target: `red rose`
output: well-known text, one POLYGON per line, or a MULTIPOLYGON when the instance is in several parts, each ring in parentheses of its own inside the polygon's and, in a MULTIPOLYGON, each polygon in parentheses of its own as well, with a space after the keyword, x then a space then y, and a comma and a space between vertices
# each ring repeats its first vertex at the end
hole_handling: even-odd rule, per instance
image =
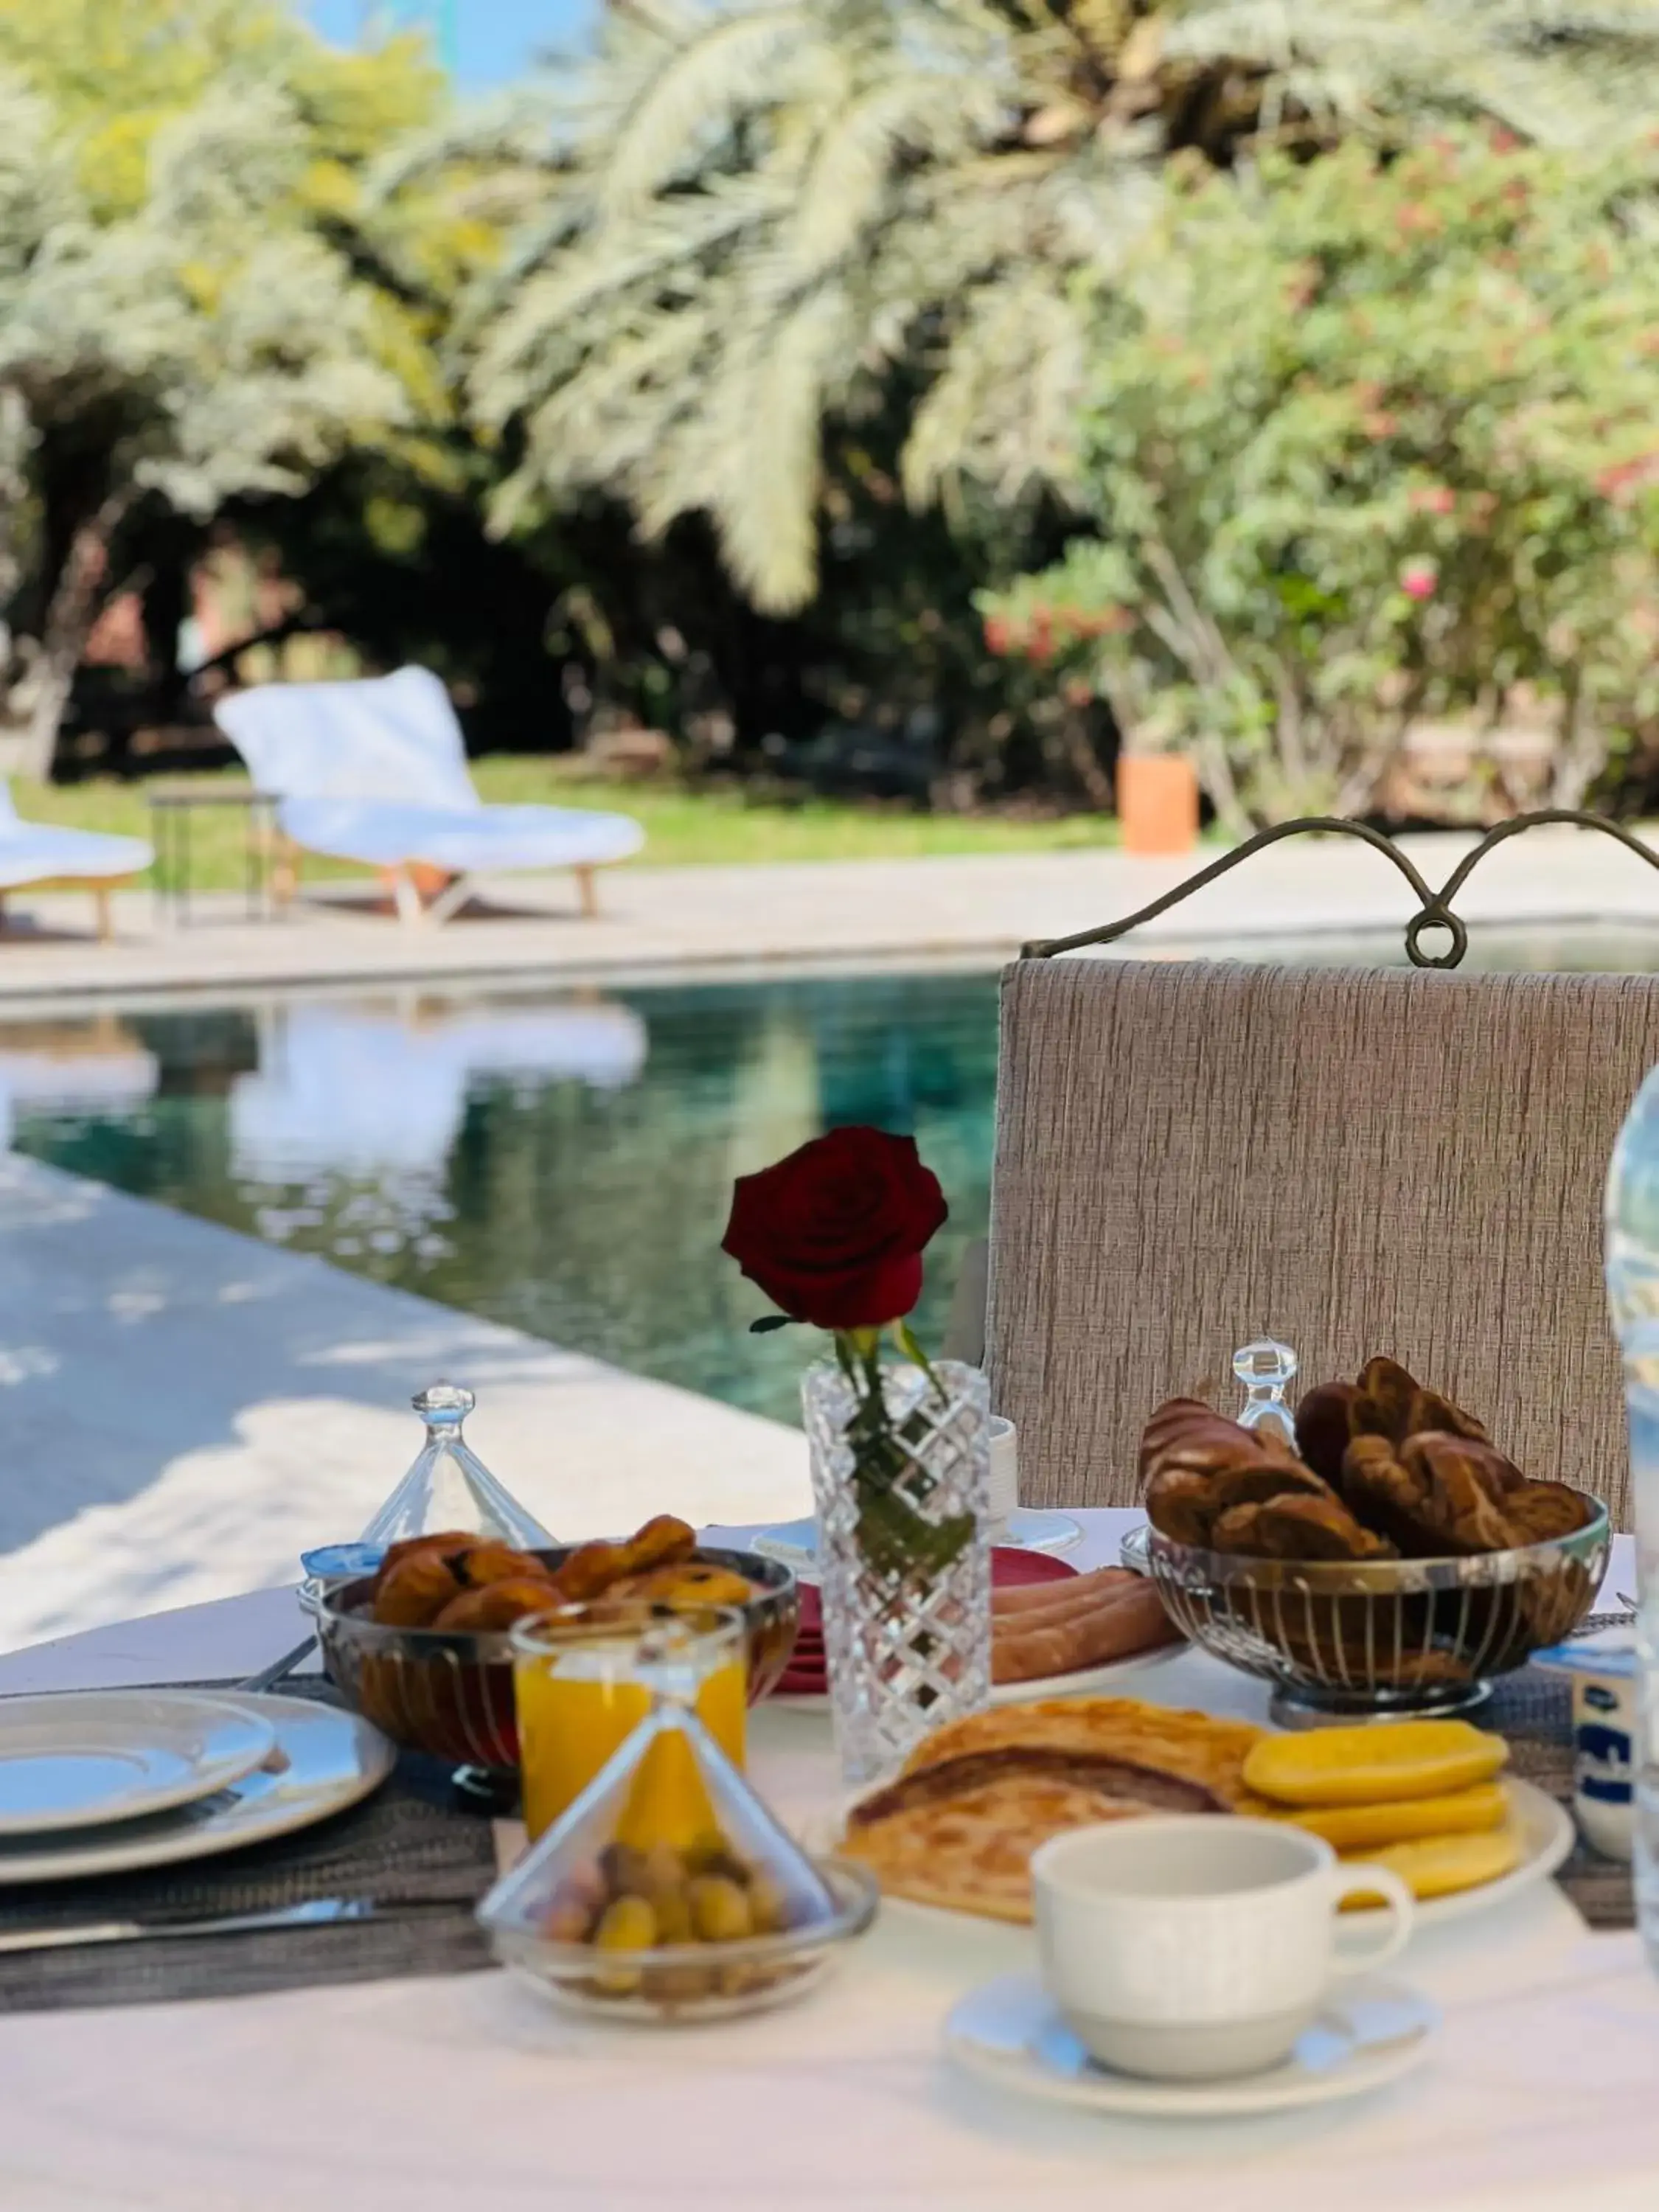
POLYGON ((920 1297, 922 1281, 921 1251, 948 1216, 939 1180, 920 1161, 915 1141, 863 1126, 831 1130, 764 1171, 738 1178, 722 1249, 790 1317, 831 1330, 879 1327, 909 1314, 920 1297))

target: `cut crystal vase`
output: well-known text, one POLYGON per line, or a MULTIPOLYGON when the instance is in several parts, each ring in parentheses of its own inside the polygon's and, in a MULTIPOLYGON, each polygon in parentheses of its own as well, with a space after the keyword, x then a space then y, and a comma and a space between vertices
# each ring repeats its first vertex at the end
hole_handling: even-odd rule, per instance
POLYGON ((862 1391, 837 1364, 816 1364, 803 1378, 803 1399, 819 1534, 817 1552, 830 1702, 844 1780, 861 1788, 892 1775, 926 1735, 988 1702, 991 1671, 988 1388, 982 1372, 957 1362, 884 1364, 879 1373, 889 1422, 873 1443, 862 1391))

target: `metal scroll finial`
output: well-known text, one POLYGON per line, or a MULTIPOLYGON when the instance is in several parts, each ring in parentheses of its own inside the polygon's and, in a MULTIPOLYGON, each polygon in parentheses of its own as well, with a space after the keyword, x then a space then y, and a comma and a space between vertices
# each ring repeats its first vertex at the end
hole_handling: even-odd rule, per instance
POLYGON ((1097 945, 1109 944, 1164 912, 1271 845, 1304 833, 1337 834, 1358 838, 1382 854, 1404 875, 1420 904, 1405 927, 1405 948, 1410 962, 1418 968, 1450 969, 1459 967, 1468 948, 1468 931, 1449 904, 1485 856, 1498 844, 1532 828, 1551 824, 1576 826, 1607 834, 1657 870, 1659 854, 1623 826, 1602 816, 1583 811, 1551 809, 1519 815, 1492 830, 1460 862, 1437 893, 1411 860, 1387 836, 1363 823, 1338 817, 1304 817, 1264 830, 1125 919, 1065 938, 1028 942, 1022 949, 1022 957, 1041 959, 1097 945), (1445 951, 1435 953, 1422 949, 1423 933, 1431 929, 1444 930, 1451 939, 1445 951))

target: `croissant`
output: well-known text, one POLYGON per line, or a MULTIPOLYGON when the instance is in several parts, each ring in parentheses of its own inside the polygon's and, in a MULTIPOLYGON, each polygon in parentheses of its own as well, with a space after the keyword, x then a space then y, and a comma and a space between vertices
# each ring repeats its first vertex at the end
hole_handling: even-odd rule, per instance
POLYGON ((1462 1438, 1431 1432, 1412 1437, 1397 1447, 1378 1435, 1360 1435, 1351 1442, 1344 1461, 1344 1489, 1356 1510, 1389 1534, 1407 1556, 1429 1557, 1510 1549, 1515 1538, 1497 1498, 1493 1480, 1462 1438))
POLYGON ((1174 1541, 1208 1548, 1218 1517, 1238 1508, 1261 1504, 1288 1492, 1334 1501, 1326 1485, 1293 1457, 1280 1441, 1226 1419, 1197 1401, 1179 1400, 1160 1407, 1146 1426, 1140 1452, 1146 1508, 1153 1526, 1174 1541))
POLYGON ((1397 1558, 1395 1547, 1362 1525, 1334 1495, 1316 1496, 1293 1492, 1232 1508, 1217 1518, 1212 1534, 1212 1549, 1283 1560, 1357 1560, 1397 1558))
POLYGON ((1484 1443, 1487 1434, 1482 1424, 1437 1392, 1424 1389, 1404 1367, 1391 1358, 1378 1357, 1368 1361, 1362 1370, 1350 1409, 1351 1433, 1381 1435, 1399 1445, 1417 1433, 1431 1431, 1484 1443))
POLYGON ((1307 1393, 1297 1406, 1295 1419, 1297 1449, 1304 1461, 1333 1486, 1340 1489, 1343 1456, 1354 1431, 1352 1410, 1359 1395, 1358 1386, 1343 1382, 1321 1385, 1307 1393))

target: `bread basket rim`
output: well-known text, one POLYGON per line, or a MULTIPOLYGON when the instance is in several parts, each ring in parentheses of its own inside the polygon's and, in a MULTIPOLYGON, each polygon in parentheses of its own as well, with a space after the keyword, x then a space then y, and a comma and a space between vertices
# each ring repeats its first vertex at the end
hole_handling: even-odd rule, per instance
POLYGON ((1503 1550, 1461 1555, 1369 1561, 1284 1561, 1237 1553, 1219 1553, 1180 1543, 1145 1522, 1125 1538, 1121 1552, 1125 1565, 1144 1573, 1158 1563, 1189 1577, 1201 1577, 1224 1587, 1246 1585, 1255 1589, 1285 1588, 1333 1595, 1392 1597, 1426 1591, 1492 1588, 1528 1578, 1552 1564, 1577 1561, 1608 1546, 1612 1532, 1606 1503, 1570 1484, 1568 1487, 1593 1509, 1589 1519, 1566 1534, 1503 1550))

